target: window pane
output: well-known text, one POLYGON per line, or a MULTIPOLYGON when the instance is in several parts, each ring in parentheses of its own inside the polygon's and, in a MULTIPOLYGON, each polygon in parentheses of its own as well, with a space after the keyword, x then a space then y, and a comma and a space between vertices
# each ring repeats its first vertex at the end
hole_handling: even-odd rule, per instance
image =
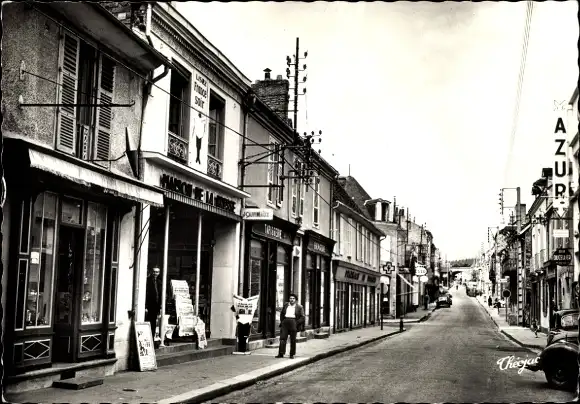
MULTIPOLYGON (((263 261, 258 258, 250 257, 250 269, 249 292, 249 296, 255 296, 260 294, 261 278, 261 270, 263 261)), ((257 307, 254 313, 254 316, 252 322, 252 330, 259 333, 261 332, 261 325, 259 321, 260 305, 260 301, 258 301, 257 307)), ((262 297, 260 295, 260 300, 262 297)))
POLYGON ((61 221, 64 223, 76 224, 78 225, 82 224, 82 216, 83 204, 82 200, 75 199, 71 198, 63 198, 62 205, 62 214, 61 221))
POLYGON ((37 198, 34 204, 31 234, 31 254, 27 288, 26 323, 27 328, 39 326, 46 326, 50 324, 53 292, 53 280, 54 248, 57 199, 54 194, 42 193, 37 198))
POLYGON ((280 264, 288 264, 289 262, 287 250, 283 247, 282 246, 278 246, 277 251, 277 262, 280 264))
POLYGON ((83 287, 81 320, 82 324, 101 323, 103 286, 104 278, 104 254, 106 227, 106 207, 93 203, 89 203, 88 207, 87 224, 85 261, 83 277, 83 287))
POLYGON ((326 302, 325 293, 326 279, 327 273, 325 272, 321 272, 320 275, 320 318, 324 325, 325 325, 326 321, 325 314, 326 302))
POLYGON ((284 301, 285 272, 286 266, 284 265, 278 264, 276 268, 276 306, 275 329, 278 329, 280 322, 280 315, 283 307, 284 301))

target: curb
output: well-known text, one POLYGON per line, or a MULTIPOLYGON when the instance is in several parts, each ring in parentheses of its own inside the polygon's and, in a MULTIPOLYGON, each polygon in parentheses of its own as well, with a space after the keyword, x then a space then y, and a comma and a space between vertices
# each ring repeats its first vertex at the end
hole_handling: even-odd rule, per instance
POLYGON ((296 362, 283 367, 266 372, 255 377, 249 377, 239 376, 231 379, 216 383, 221 385, 214 388, 210 386, 158 401, 157 404, 167 404, 179 402, 201 402, 214 399, 232 392, 243 389, 255 384, 256 382, 266 380, 272 378, 332 356, 342 353, 379 341, 406 331, 404 328, 403 331, 398 330, 387 334, 372 338, 368 340, 350 345, 333 349, 296 362))
MULTIPOLYGON (((431 311, 422 317, 418 319, 413 319, 405 321, 405 319, 403 319, 403 324, 414 324, 418 323, 423 322, 430 318, 433 312, 434 312, 438 309, 434 307, 431 311)), ((398 324, 400 323, 400 319, 391 319, 388 321, 384 321, 384 324, 398 324)))
POLYGON ((520 346, 525 348, 530 349, 542 350, 543 348, 527 344, 525 344, 521 342, 501 329, 501 328, 489 312, 477 298, 475 298, 480 305, 484 309, 491 319, 496 326, 499 332, 505 336, 509 339, 514 342, 520 346))

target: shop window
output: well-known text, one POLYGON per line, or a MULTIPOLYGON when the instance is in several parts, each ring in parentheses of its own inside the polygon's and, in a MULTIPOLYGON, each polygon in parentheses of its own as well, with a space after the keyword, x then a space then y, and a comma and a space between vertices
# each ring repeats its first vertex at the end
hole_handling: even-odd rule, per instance
POLYGON ((278 246, 277 251, 276 279, 276 320, 275 326, 277 330, 280 323, 280 314, 284 304, 285 300, 285 293, 287 280, 285 276, 289 267, 289 256, 287 250, 282 246, 278 246))
POLYGON ((313 266, 312 258, 313 258, 312 254, 307 253, 306 258, 306 269, 305 296, 305 304, 304 308, 305 312, 305 325, 313 325, 313 321, 314 309, 313 305, 314 301, 314 280, 315 272, 313 266))
POLYGON ((29 245, 30 225, 31 205, 30 200, 25 200, 22 204, 21 214, 20 235, 20 253, 28 254, 29 250, 29 245))
POLYGON ((61 219, 61 223, 67 224, 82 225, 83 223, 83 201, 79 199, 64 197, 62 200, 61 219))
POLYGON ((68 105, 59 107, 57 115, 56 140, 57 149, 85 160, 90 160, 107 164, 110 157, 110 148, 112 132, 112 107, 107 105, 113 102, 114 96, 116 65, 114 61, 102 54, 95 48, 67 32, 62 34, 60 70, 61 74, 60 80, 61 84, 58 102, 62 104, 77 104, 77 106, 68 105), (88 104, 96 104, 99 106, 82 106, 88 104))
MULTIPOLYGON (((265 256, 265 250, 262 243, 256 240, 250 240, 250 259, 249 288, 249 297, 253 296, 260 295, 262 269, 265 256)), ((254 314, 253 325, 254 330, 260 333, 261 331, 261 325, 259 322, 260 302, 258 302, 257 308, 254 314)))
POLYGON ((320 311, 321 325, 325 326, 329 325, 329 313, 328 306, 329 308, 330 284, 330 280, 329 261, 326 257, 318 256, 316 257, 319 259, 320 271, 320 311))
POLYGON ((368 302, 369 308, 369 322, 370 324, 374 324, 376 320, 375 318, 376 312, 376 288, 374 287, 369 287, 369 304, 368 302))
POLYGON ((213 92, 210 92, 209 118, 209 126, 208 153, 208 175, 218 179, 222 179, 222 172, 224 153, 225 105, 226 107, 225 100, 224 100, 213 92))
POLYGON ((26 292, 26 309, 25 324, 26 328, 49 326, 51 322, 53 295, 53 283, 55 259, 54 249, 56 245, 55 238, 57 207, 57 196, 50 193, 40 193, 36 199, 33 208, 31 231, 31 246, 30 259, 26 292))
POLYGON ((102 319, 102 301, 104 282, 104 252, 107 221, 107 209, 102 205, 94 203, 89 203, 88 207, 87 220, 85 260, 83 278, 81 324, 100 323, 102 319))

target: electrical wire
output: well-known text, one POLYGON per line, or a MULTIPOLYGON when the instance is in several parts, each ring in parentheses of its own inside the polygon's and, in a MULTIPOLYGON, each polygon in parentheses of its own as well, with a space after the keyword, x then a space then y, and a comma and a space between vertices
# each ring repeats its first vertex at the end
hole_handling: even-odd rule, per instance
POLYGON ((518 82, 516 92, 516 97, 513 116, 511 133, 509 142, 508 153, 506 164, 504 171, 504 182, 506 181, 509 170, 511 167, 511 157, 515 140, 518 124, 521 96, 525 74, 525 70, 527 57, 527 52, 529 41, 529 36, 531 28, 531 24, 534 4, 533 1, 526 1, 526 19, 524 27, 522 50, 520 58, 520 67, 518 77, 518 82))
MULTIPOLYGON (((246 140, 252 142, 255 146, 264 148, 269 151, 272 151, 266 146, 260 145, 258 142, 246 136, 234 129, 222 123, 194 107, 161 87, 149 79, 111 55, 101 51, 102 54, 113 61, 120 66, 126 69, 135 75, 171 97, 175 98, 183 105, 193 110, 224 128, 246 140)), ((77 38, 78 34, 55 19, 37 8, 34 3, 26 2, 28 4, 36 11, 52 21, 63 29, 68 31, 77 38)), ((387 252, 398 257, 399 253, 381 247, 379 243, 372 241, 369 237, 363 236, 369 242, 377 247, 381 251, 387 252)), ((317 194, 322 201, 332 208, 332 204, 322 197, 319 192, 315 191, 311 184, 306 184, 317 194)), ((294 170, 297 168, 291 164, 285 156, 282 156, 283 160, 294 170)), ((347 222, 351 227, 358 231, 354 226, 347 222)), ((62 84, 46 79, 62 86, 62 84)), ((314 150, 314 155, 319 155, 314 150)))

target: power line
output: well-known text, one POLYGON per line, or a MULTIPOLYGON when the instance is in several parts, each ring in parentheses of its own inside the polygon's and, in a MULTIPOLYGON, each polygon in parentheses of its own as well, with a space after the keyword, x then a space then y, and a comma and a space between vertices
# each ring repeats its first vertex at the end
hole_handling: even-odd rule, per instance
MULTIPOLYGON (((246 136, 232 128, 222 123, 192 106, 176 96, 172 94, 125 64, 110 54, 101 51, 102 54, 113 61, 120 66, 126 69, 149 84, 155 87, 171 97, 175 98, 183 105, 197 112, 212 121, 233 133, 253 143, 257 147, 261 147, 269 151, 271 150, 266 146, 260 144, 256 141, 246 136)), ((55 19, 39 9, 30 2, 25 2, 28 4, 39 13, 46 17, 65 30, 78 37, 78 34, 55 19)), ((384 251, 399 257, 398 253, 384 248, 380 246, 380 242, 378 243, 363 235, 364 238, 373 245, 378 246, 379 251, 384 251)), ((332 209, 332 204, 326 200, 313 188, 311 184, 306 184, 315 192, 318 197, 332 209)), ((294 170, 297 168, 291 164, 285 156, 282 156, 283 160, 294 170)), ((42 78, 61 86, 64 85, 51 80, 35 75, 37 77, 42 78)), ((354 229, 358 234, 358 229, 350 225, 350 221, 346 223, 354 229)))
POLYGON ((510 168, 511 157, 512 153, 518 125, 519 111, 520 107, 521 95, 525 73, 527 54, 533 9, 534 6, 533 1, 526 1, 526 19, 524 27, 522 50, 520 58, 520 67, 518 76, 518 80, 516 92, 516 97, 513 116, 512 126, 509 143, 508 152, 504 173, 504 184, 507 179, 508 172, 510 168))

